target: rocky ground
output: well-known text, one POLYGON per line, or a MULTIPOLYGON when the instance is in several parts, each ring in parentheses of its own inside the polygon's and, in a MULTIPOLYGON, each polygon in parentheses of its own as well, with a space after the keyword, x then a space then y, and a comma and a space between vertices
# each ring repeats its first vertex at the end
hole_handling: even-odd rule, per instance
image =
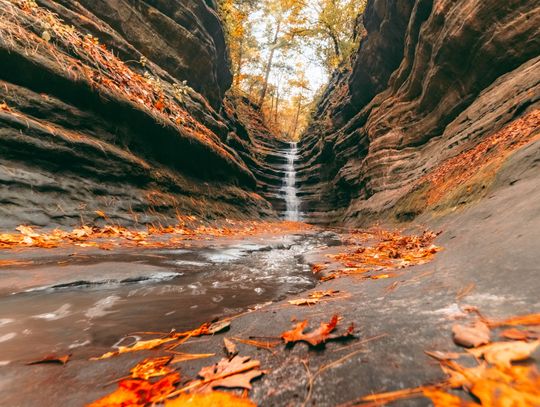
MULTIPOLYGON (((421 219, 417 225, 411 225, 409 232, 418 233, 426 228, 442 232, 434 242, 442 249, 427 263, 400 269, 375 268, 376 272, 350 275, 319 283, 310 290, 292 295, 251 312, 231 316, 230 330, 216 335, 190 339, 178 349, 188 353, 216 353, 214 357, 184 362, 177 365, 184 380, 195 377, 200 368, 216 362, 224 355, 223 338, 239 338, 274 343, 268 350, 237 342, 239 353, 259 361, 266 374, 254 382, 250 397, 260 405, 304 405, 335 406, 374 393, 396 390, 435 383, 446 378, 438 363, 423 352, 432 350, 458 352, 463 351, 452 342, 452 325, 473 318, 464 312, 466 305, 477 307, 487 318, 498 319, 539 312, 537 249, 540 227, 539 184, 528 164, 538 161, 538 143, 533 143, 510 160, 497 177, 497 188, 483 201, 465 209, 457 208, 445 217, 421 219), (281 333, 290 329, 296 321, 308 320, 311 327, 330 320, 334 314, 341 317, 337 332, 342 332, 352 322, 355 326, 355 337, 344 341, 331 341, 322 348, 313 349, 303 342, 287 348, 279 338, 281 333), (337 290, 336 295, 307 306, 292 305, 287 301, 307 297, 310 292, 337 290), (388 274, 388 278, 372 279, 368 276, 388 274)), ((71 350, 73 356, 66 366, 54 365, 25 366, 24 362, 42 357, 44 350, 25 349, 25 356, 1 368, 0 384, 3 403, 10 405, 34 405, 48 399, 50 404, 79 406, 97 399, 113 391, 116 385, 102 386, 110 381, 125 376, 131 367, 144 358, 167 354, 160 350, 136 352, 101 361, 87 359, 110 350, 109 346, 128 333, 115 330, 116 335, 105 335, 85 346, 71 350)), ((298 263, 333 263, 326 255, 348 250, 339 241, 347 237, 346 231, 336 229, 324 232, 314 230, 306 233, 321 236, 318 244, 302 249, 298 263)), ((187 325, 185 318, 167 320, 166 329, 193 329, 200 323, 228 313, 211 311, 207 314, 193 315, 187 325)), ((431 405, 427 398, 418 397, 399 401, 396 405, 431 405)), ((146 322, 143 309, 136 325, 139 330, 156 329, 156 322, 146 322)), ((230 246, 238 243, 223 241, 214 243, 199 242, 196 251, 204 251, 209 244, 230 246)), ((259 238, 249 237, 248 244, 272 244, 270 237, 259 238)), ((106 330, 108 317, 96 318, 94 324, 106 330)), ((25 259, 25 252, 11 254, 15 258, 25 259)), ((56 347, 50 351, 65 353, 70 350, 56 347)), ((203 304, 208 300, 203 294, 197 303, 203 304)), ((76 294, 87 288, 71 288, 76 294)), ((111 267, 106 262, 94 267, 111 267)), ((538 361, 540 354, 531 355, 538 361)), ((116 311, 114 305, 107 311, 116 311)))

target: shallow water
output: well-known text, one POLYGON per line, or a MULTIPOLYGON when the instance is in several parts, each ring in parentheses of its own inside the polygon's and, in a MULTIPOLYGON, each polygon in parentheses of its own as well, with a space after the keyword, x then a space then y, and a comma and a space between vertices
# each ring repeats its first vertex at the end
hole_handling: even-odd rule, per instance
POLYGON ((261 239, 213 246, 172 250, 150 250, 65 258, 52 257, 41 261, 38 267, 4 270, 0 278, 0 365, 33 358, 53 353, 65 353, 84 346, 111 347, 121 338, 138 331, 162 331, 191 329, 206 321, 244 311, 251 307, 311 288, 317 283, 303 257, 304 253, 330 243, 327 235, 293 235, 265 241, 261 239))

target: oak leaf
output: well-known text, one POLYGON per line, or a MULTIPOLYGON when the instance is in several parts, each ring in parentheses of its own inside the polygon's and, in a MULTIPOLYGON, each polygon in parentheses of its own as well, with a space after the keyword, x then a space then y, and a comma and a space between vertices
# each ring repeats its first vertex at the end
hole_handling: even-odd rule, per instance
POLYGON ((202 368, 198 374, 203 380, 197 380, 189 384, 184 390, 189 390, 193 392, 205 393, 213 390, 218 387, 252 389, 250 381, 264 374, 264 371, 260 370, 260 362, 256 360, 250 360, 250 357, 244 357, 236 356, 231 359, 222 359, 217 364, 202 368))

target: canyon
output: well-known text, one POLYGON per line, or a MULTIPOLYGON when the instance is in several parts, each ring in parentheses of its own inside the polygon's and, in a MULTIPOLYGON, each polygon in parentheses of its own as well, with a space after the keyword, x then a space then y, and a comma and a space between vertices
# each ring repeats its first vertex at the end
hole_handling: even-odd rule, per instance
MULTIPOLYGON (((479 310, 497 319, 540 311, 538 299, 538 246, 540 229, 540 5, 530 0, 368 0, 363 19, 364 31, 357 51, 333 73, 299 142, 280 139, 265 122, 259 105, 234 89, 224 29, 215 0, 0 0, 0 309, 0 405, 35 405, 47 399, 50 405, 80 405, 93 402, 113 390, 102 386, 124 376, 141 358, 134 354, 97 362, 88 359, 142 337, 140 331, 162 332, 162 338, 219 318, 229 318, 233 337, 275 339, 295 321, 327 322, 335 314, 356 326, 357 343, 330 342, 325 349, 250 347, 243 342, 239 350, 262 361, 266 374, 249 396, 260 405, 342 405, 367 394, 440 382, 442 375, 438 364, 427 364, 425 350, 454 349, 448 325, 479 310), (339 275, 332 263, 346 250, 359 257, 373 250, 372 236, 382 236, 382 247, 404 231, 419 241, 430 235, 436 244, 407 262, 393 247, 384 255, 403 266, 387 269, 378 259, 359 275, 339 275), (67 366, 24 365, 49 351, 75 355, 67 366), (295 295, 320 295, 321 289, 339 296, 295 308, 287 301, 295 295), (366 239, 350 249, 354 236, 366 239), (107 240, 94 243, 93 233, 107 240), (39 239, 50 245, 32 246, 39 239)), ((222 335, 188 339, 185 349, 195 354, 223 353, 222 335)), ((208 360, 182 366, 182 377, 195 377, 208 360)), ((403 405, 427 405, 424 399, 406 400, 403 405)), ((343 260, 343 271, 357 267, 343 260)))

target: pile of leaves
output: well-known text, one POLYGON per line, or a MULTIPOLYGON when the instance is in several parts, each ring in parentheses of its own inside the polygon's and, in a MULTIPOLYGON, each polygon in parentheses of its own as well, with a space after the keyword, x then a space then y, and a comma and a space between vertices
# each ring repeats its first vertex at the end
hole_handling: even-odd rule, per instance
MULTIPOLYGON (((55 230, 44 232, 35 227, 22 225, 17 228, 18 233, 0 233, 0 249, 5 249, 25 247, 55 248, 64 245, 73 245, 81 247, 95 247, 106 250, 110 250, 115 247, 166 247, 175 246, 186 240, 206 239, 224 237, 243 237, 261 234, 281 234, 285 230, 289 232, 297 232, 309 227, 304 224, 293 222, 272 222, 238 221, 226 220, 225 225, 219 226, 197 225, 196 218, 190 217, 193 225, 188 227, 185 223, 174 226, 163 227, 149 226, 146 231, 129 229, 121 226, 111 225, 100 227, 86 225, 76 228, 71 231, 55 230)), ((4 265, 16 265, 13 263, 7 263, 4 265)))
POLYGON ((421 396, 431 399, 436 407, 461 406, 473 407, 488 406, 540 406, 540 374, 531 355, 540 345, 540 313, 510 318, 502 321, 495 321, 485 318, 474 308, 468 309, 479 316, 468 325, 455 324, 452 330, 454 343, 467 348, 464 353, 431 351, 425 353, 438 361, 448 377, 445 381, 436 384, 378 394, 370 395, 350 403, 347 405, 381 405, 398 400, 421 396), (467 393, 471 397, 465 398, 461 397, 458 392, 450 393, 449 388, 467 393), (512 327, 498 332, 499 340, 492 342, 492 337, 498 329, 512 327), (466 359, 464 364, 457 362, 461 359, 466 359), (472 361, 476 361, 475 365, 470 367, 472 361), (510 339, 505 341, 500 339, 510 339))
MULTIPOLYGON (((352 231, 346 242, 349 248, 347 252, 328 256, 331 260, 336 261, 342 266, 336 273, 332 274, 330 278, 346 274, 362 274, 372 271, 377 271, 389 269, 398 269, 426 263, 432 260, 434 255, 442 249, 433 243, 438 234, 431 231, 425 231, 419 235, 404 235, 399 231, 392 231, 380 229, 373 229, 366 231, 352 231)), ((372 278, 389 278, 390 274, 380 275, 372 278)), ((325 267, 318 264, 317 272, 325 267)))
MULTIPOLYGON (((90 407, 145 406, 163 402, 167 406, 213 406, 217 405, 228 406, 255 406, 246 396, 252 388, 251 382, 266 373, 261 367, 259 361, 246 356, 239 356, 235 342, 270 350, 281 342, 262 342, 231 337, 223 339, 225 357, 215 364, 201 368, 194 379, 183 380, 179 371, 174 365, 181 362, 215 356, 215 354, 188 354, 175 350, 191 338, 222 333, 229 329, 231 321, 226 320, 213 323, 205 323, 198 328, 187 332, 172 332, 154 339, 138 340, 130 346, 121 346, 116 350, 92 359, 96 361, 111 358, 125 353, 160 349, 168 355, 143 359, 130 370, 129 376, 120 379, 116 390, 91 404, 90 407), (222 389, 234 389, 244 391, 241 395, 228 393, 224 393, 222 389)), ((312 346, 322 346, 328 341, 352 338, 354 330, 352 323, 344 333, 335 334, 340 318, 335 314, 328 323, 321 323, 319 328, 306 332, 308 321, 300 322, 290 331, 283 332, 277 339, 286 344, 298 342, 305 342, 312 346)), ((32 363, 68 362, 69 356, 63 358, 51 357, 32 363)), ((143 332, 136 335, 154 335, 159 334, 154 332, 143 332)))

